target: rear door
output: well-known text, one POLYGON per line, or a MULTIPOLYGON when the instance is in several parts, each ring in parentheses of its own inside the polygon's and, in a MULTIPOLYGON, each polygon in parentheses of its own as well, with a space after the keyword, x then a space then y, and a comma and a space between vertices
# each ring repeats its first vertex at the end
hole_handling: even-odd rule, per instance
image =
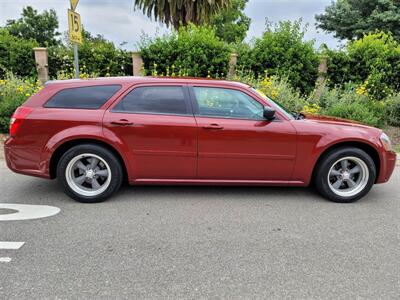
POLYGON ((196 179, 197 157, 197 126, 189 103, 187 86, 178 84, 158 84, 156 85, 137 85, 126 92, 118 103, 114 104, 105 114, 103 122, 105 129, 114 133, 128 148, 131 172, 135 176, 130 180, 151 179, 196 179))

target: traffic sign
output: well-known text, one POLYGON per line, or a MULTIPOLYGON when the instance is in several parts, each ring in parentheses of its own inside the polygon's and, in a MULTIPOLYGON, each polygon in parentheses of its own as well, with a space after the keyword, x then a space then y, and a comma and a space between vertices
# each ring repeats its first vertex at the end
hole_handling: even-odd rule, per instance
POLYGON ((79 1, 80 0, 70 0, 71 8, 71 10, 75 11, 75 9, 79 1))
POLYGON ((82 29, 81 25, 80 16, 79 14, 69 9, 68 10, 68 16, 69 34, 69 38, 71 43, 80 44, 82 44, 83 41, 82 36, 82 29))

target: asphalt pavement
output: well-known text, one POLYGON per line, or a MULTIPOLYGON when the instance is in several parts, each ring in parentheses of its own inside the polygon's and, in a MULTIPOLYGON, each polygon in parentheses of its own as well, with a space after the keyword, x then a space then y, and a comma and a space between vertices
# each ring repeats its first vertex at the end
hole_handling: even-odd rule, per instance
POLYGON ((354 204, 338 204, 327 201, 310 189, 294 188, 232 187, 125 187, 109 201, 98 204, 81 204, 73 201, 62 193, 56 182, 14 174, 6 168, 4 161, 0 159, 0 249, 0 295, 1 299, 271 299, 400 299, 400 167, 396 168, 394 175, 389 183, 375 186, 367 197, 354 204), (22 216, 21 212, 4 208, 5 204, 34 204, 26 214, 41 214, 43 205, 52 206, 53 215, 36 219, 3 221, 6 215, 22 216))

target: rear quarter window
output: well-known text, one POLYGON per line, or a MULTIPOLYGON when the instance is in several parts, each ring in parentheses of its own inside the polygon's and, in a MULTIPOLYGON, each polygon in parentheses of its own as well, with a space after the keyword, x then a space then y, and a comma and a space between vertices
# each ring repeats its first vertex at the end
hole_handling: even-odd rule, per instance
POLYGON ((121 85, 100 85, 98 86, 78 87, 74 88, 70 88, 64 89, 58 92, 49 99, 43 107, 50 108, 61 108, 84 109, 98 109, 110 99, 117 91, 121 89, 121 85))

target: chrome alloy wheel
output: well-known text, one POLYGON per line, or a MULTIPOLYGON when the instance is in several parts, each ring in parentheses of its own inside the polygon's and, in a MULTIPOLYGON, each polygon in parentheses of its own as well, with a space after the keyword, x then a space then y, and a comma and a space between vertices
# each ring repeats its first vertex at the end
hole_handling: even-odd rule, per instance
POLYGON ((112 176, 110 167, 104 159, 97 155, 89 153, 81 154, 73 158, 68 164, 65 171, 66 180, 70 188, 77 193, 83 196, 91 197, 99 195, 105 191, 110 185, 112 176))
POLYGON ((330 169, 328 173, 328 183, 329 187, 336 195, 344 197, 351 197, 356 195, 359 193, 367 186, 370 174, 369 175, 369 170, 366 164, 362 159, 351 156, 341 158, 334 163, 330 169))

